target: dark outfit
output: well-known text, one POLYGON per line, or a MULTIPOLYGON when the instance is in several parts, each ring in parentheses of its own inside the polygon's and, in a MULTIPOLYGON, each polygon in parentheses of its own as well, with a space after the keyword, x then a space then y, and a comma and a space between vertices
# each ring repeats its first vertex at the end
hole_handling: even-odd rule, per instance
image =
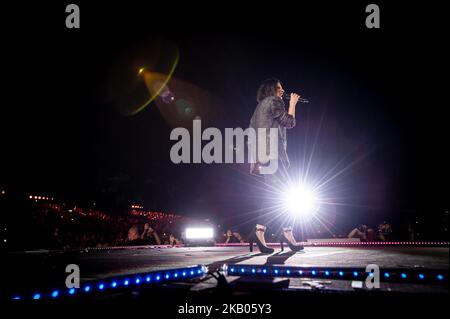
MULTIPOLYGON (((227 243, 240 243, 240 240, 233 235, 232 235, 227 243)), ((225 241, 223 242, 226 242, 227 237, 225 237, 225 241)))
MULTIPOLYGON (((258 128, 267 128, 266 141, 266 149, 268 150, 270 145, 269 130, 271 128, 276 128, 278 131, 278 154, 277 158, 279 163, 278 168, 282 166, 286 168, 289 167, 289 160, 286 149, 287 145, 286 129, 293 128, 296 124, 295 118, 287 113, 284 102, 280 97, 274 96, 269 96, 264 99, 257 105, 250 122, 250 127, 258 131, 258 128)), ((255 164, 251 162, 251 173, 255 172, 255 164)))
MULTIPOLYGON (((269 210, 274 204, 271 199, 274 195, 272 188, 280 189, 280 181, 287 181, 287 169, 290 165, 286 149, 287 145, 286 129, 293 128, 296 124, 295 118, 286 111, 284 102, 281 97, 273 96, 269 96, 259 102, 254 112, 250 122, 250 128, 255 129, 258 140, 258 128, 266 128, 266 150, 270 150, 270 139, 269 132, 270 128, 276 128, 278 132, 278 153, 275 159, 270 159, 278 161, 278 170, 273 174, 260 174, 264 179, 267 190, 262 193, 260 188, 257 190, 262 196, 260 212, 256 223, 266 225, 271 223, 275 217, 269 210)), ((252 160, 250 171, 253 174, 258 174, 258 166, 262 165, 257 158, 252 160)))
POLYGON ((146 245, 156 245, 158 244, 153 233, 148 233, 144 236, 143 240, 145 241, 146 245))
POLYGON ((146 241, 140 238, 133 240, 127 242, 127 246, 135 246, 148 245, 146 241))

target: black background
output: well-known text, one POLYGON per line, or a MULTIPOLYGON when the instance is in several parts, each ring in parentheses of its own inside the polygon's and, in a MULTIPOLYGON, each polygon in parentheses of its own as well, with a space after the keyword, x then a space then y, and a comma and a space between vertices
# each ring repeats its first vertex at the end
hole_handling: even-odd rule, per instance
POLYGON ((298 142, 306 135, 312 142, 318 123, 322 122, 315 159, 320 166, 326 160, 333 162, 345 157, 348 163, 362 155, 367 155, 357 166, 346 172, 340 181, 349 205, 337 207, 339 215, 350 224, 406 217, 412 210, 436 214, 448 208, 447 167, 447 125, 443 110, 448 103, 445 94, 443 11, 438 5, 413 5, 407 2, 377 2, 381 10, 381 29, 366 29, 365 24, 367 2, 324 3, 254 2, 199 3, 189 2, 137 2, 77 1, 81 10, 81 29, 66 29, 65 24, 67 1, 2 4, 2 77, 0 186, 11 192, 51 194, 59 198, 88 205, 103 198, 105 207, 117 207, 134 202, 142 203, 148 210, 169 211, 191 216, 214 217, 230 224, 238 224, 241 213, 254 210, 251 193, 252 180, 246 175, 248 167, 241 165, 173 165, 169 157, 171 127, 165 123, 157 108, 150 106, 135 116, 125 117, 118 113, 107 98, 107 80, 116 57, 138 44, 158 38, 174 42, 180 51, 180 62, 173 76, 194 84, 226 102, 227 108, 214 110, 218 119, 211 124, 220 127, 246 127, 255 106, 255 92, 261 81, 270 76, 279 77, 288 89, 301 91, 312 103, 297 110, 298 126, 289 133, 289 152, 294 164, 302 155, 298 142))

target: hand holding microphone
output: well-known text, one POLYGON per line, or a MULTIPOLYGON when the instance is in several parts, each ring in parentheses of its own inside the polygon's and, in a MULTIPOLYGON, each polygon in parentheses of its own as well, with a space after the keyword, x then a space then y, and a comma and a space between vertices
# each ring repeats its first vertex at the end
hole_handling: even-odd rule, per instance
POLYGON ((289 100, 295 104, 298 102, 303 103, 309 103, 309 100, 303 98, 299 95, 295 93, 291 93, 291 94, 284 93, 283 96, 283 98, 289 100))
POLYGON ((289 96, 288 94, 289 98, 289 103, 293 105, 296 105, 298 102, 300 98, 300 95, 299 95, 295 93, 291 93, 289 96))

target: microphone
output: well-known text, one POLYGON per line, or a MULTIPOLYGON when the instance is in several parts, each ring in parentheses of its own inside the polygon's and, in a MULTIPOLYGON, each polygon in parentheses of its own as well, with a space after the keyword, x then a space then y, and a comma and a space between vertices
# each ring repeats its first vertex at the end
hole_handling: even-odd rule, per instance
MULTIPOLYGON (((300 97, 298 100, 298 102, 303 103, 309 103, 309 100, 305 99, 300 97)), ((284 93, 283 96, 284 99, 290 100, 290 94, 284 93)))

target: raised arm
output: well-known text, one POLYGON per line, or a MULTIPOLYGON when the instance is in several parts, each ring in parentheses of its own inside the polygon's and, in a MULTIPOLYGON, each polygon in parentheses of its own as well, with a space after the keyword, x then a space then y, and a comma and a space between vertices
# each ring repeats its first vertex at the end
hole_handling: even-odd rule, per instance
POLYGON ((153 236, 157 245, 161 245, 161 241, 159 236, 155 230, 153 233, 153 236))
POLYGON ((294 127, 296 125, 295 114, 295 109, 298 99, 298 95, 297 98, 291 98, 288 111, 286 111, 283 100, 278 97, 274 97, 272 101, 271 110, 272 115, 280 124, 280 125, 285 127, 289 129, 294 127))

